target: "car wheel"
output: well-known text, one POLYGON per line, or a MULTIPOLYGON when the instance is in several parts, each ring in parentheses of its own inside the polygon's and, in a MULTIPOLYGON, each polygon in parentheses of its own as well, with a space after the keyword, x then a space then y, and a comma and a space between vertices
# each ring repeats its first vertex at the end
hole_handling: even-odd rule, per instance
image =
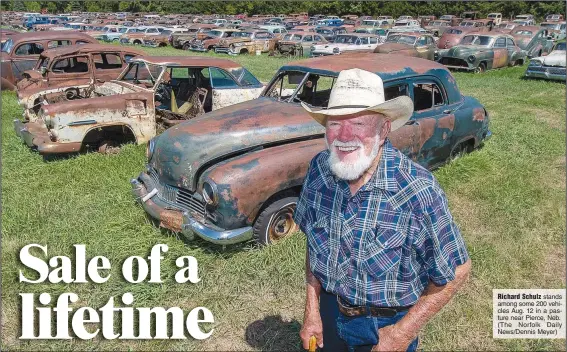
POLYGON ((135 45, 141 45, 142 44, 141 41, 137 40, 136 40, 132 43, 135 45))
POLYGON ((190 50, 190 45, 189 43, 185 43, 184 45, 183 43, 182 50, 186 50, 186 51, 190 50))
POLYGON ((471 141, 465 141, 463 142, 462 142, 456 146, 454 148, 451 152, 450 159, 453 160, 459 159, 459 158, 472 151, 473 147, 470 142, 471 141))
POLYGON ((485 63, 479 63, 479 65, 475 68, 474 72, 477 73, 484 73, 486 71, 486 67, 485 63))
POLYGON ((286 193, 279 196, 261 212, 256 221, 253 228, 253 234, 256 241, 262 245, 268 245, 273 244, 292 234, 297 230, 297 226, 293 220, 293 216, 295 211, 298 198, 290 193, 286 193))

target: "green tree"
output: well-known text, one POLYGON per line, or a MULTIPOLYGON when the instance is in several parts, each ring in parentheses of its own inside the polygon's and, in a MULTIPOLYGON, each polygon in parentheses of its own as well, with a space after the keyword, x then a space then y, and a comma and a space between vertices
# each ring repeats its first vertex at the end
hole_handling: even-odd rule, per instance
POLYGON ((20 12, 24 12, 27 10, 25 5, 23 1, 21 0, 13 0, 12 3, 12 10, 15 11, 20 12))
POLYGON ((26 11, 31 12, 40 12, 41 10, 41 6, 38 2, 34 1, 29 1, 31 2, 25 2, 25 5, 26 11))

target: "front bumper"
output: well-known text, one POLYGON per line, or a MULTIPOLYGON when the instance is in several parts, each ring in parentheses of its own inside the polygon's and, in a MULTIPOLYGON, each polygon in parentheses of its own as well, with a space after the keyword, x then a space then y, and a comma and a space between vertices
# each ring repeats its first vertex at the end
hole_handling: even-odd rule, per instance
POLYGON ((528 67, 525 73, 526 77, 561 81, 565 82, 567 78, 566 70, 565 68, 551 67, 542 66, 530 67, 528 67))
POLYGON ((150 47, 155 48, 159 46, 157 43, 153 42, 143 42, 142 46, 146 47, 150 47))
POLYGON ((31 148, 36 148, 41 155, 49 155, 71 153, 80 151, 82 144, 81 142, 64 143, 51 141, 48 130, 43 121, 39 120, 27 122, 23 122, 17 118, 14 122, 14 127, 16 134, 20 137, 23 142, 31 148))
POLYGON ((208 224, 199 214, 179 208, 173 207, 160 199, 158 192, 147 199, 144 198, 156 188, 154 182, 146 172, 142 172, 137 178, 131 180, 132 192, 134 197, 151 217, 159 221, 161 226, 169 229, 175 232, 180 232, 189 240, 193 240, 195 235, 209 242, 222 245, 234 244, 252 239, 253 227, 247 227, 230 230, 221 229, 211 224, 208 224))
POLYGON ((190 49, 191 51, 202 52, 208 52, 206 51, 208 50, 203 47, 191 46, 190 49))

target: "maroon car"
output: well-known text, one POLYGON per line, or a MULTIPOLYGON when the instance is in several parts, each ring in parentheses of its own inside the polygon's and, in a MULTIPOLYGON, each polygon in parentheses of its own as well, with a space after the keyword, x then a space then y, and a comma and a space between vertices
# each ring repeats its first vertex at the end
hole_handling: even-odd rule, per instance
POLYGON ((473 32, 477 32, 481 31, 481 27, 464 27, 458 26, 456 27, 451 27, 444 31, 443 35, 439 39, 437 42, 437 47, 440 49, 448 49, 458 44, 464 36, 468 34, 473 32))

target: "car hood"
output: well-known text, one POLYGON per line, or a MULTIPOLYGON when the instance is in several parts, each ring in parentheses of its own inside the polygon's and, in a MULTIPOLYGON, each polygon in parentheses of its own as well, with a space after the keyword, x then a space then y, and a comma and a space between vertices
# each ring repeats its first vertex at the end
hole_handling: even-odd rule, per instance
POLYGON ((534 60, 538 60, 542 62, 543 65, 548 66, 566 67, 566 51, 560 50, 553 50, 549 55, 540 57, 534 58, 534 60))
POLYGON ((171 127, 162 134, 155 138, 154 152, 149 164, 159 173, 162 182, 194 191, 196 188, 199 175, 207 166, 250 151, 324 134, 324 127, 311 118, 300 105, 290 103, 278 102, 270 98, 261 97, 257 99, 248 101, 208 113, 198 118, 171 127))
POLYGON ((413 51, 414 47, 411 45, 400 43, 383 43, 385 44, 378 45, 375 50, 374 52, 377 53, 389 53, 401 51, 413 51))
POLYGON ((530 37, 528 37, 520 35, 513 35, 516 45, 522 49, 526 49, 526 48, 531 41, 533 39, 530 37))
POLYGON ((465 57, 471 55, 476 55, 483 52, 491 51, 493 49, 482 46, 474 45, 458 45, 451 47, 448 51, 446 55, 448 56, 455 57, 465 57))

